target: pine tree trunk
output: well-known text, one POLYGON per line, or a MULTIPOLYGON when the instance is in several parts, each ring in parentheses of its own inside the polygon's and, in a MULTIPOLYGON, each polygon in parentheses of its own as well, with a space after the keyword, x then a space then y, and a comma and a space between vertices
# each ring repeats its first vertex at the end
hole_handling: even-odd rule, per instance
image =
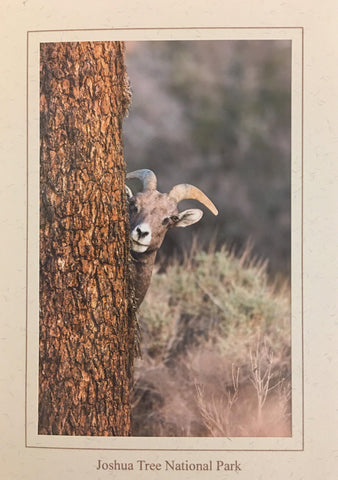
POLYGON ((40 351, 39 378, 39 434, 72 435, 130 435, 130 403, 129 392, 134 350, 134 320, 130 303, 128 226, 124 193, 124 164, 122 150, 121 125, 130 101, 130 96, 123 55, 123 45, 119 42, 51 43, 41 45, 40 152, 40 351))

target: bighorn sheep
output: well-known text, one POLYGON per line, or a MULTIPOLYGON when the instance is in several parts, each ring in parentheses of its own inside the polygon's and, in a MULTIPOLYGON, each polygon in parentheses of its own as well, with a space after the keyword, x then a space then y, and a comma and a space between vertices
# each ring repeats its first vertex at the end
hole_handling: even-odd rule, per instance
POLYGON ((136 300, 135 304, 137 309, 142 302, 148 289, 157 252, 163 242, 166 232, 172 227, 186 227, 199 221, 204 213, 199 209, 189 209, 182 212, 178 211, 177 204, 184 199, 195 199, 208 208, 215 215, 219 214, 216 207, 204 193, 193 185, 181 184, 174 186, 169 193, 160 193, 157 189, 157 180, 155 175, 151 170, 141 169, 127 174, 126 179, 137 179, 141 181, 142 190, 134 195, 130 188, 126 185, 126 190, 129 206, 130 236, 134 287, 136 300))

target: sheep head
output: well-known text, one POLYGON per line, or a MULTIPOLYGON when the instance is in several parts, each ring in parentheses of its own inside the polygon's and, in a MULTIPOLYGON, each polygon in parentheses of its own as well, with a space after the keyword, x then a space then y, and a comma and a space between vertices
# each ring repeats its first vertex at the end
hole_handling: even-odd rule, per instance
POLYGON ((127 179, 138 179, 141 184, 141 191, 135 194, 133 194, 130 188, 126 187, 129 206, 131 249, 133 253, 141 254, 157 251, 160 247, 167 231, 173 227, 186 227, 199 221, 203 214, 202 210, 194 208, 179 212, 177 207, 179 202, 185 199, 195 199, 208 208, 216 216, 218 213, 217 209, 207 196, 200 190, 192 185, 186 184, 180 184, 173 187, 169 193, 160 193, 157 189, 157 182, 155 174, 150 170, 145 169, 132 172, 127 174, 127 179))

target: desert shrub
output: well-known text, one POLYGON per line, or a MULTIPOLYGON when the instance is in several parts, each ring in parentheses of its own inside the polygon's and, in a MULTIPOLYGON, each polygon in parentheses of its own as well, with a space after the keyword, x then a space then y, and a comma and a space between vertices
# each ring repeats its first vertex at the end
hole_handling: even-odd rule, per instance
POLYGON ((142 357, 136 364, 133 417, 134 435, 193 436, 257 436, 290 435, 290 297, 287 285, 277 287, 271 284, 266 272, 266 264, 252 258, 248 248, 241 255, 236 256, 224 247, 219 251, 210 248, 208 252, 200 251, 196 246, 186 258, 183 264, 173 261, 164 272, 154 274, 151 287, 140 311, 140 319, 142 334, 142 357))

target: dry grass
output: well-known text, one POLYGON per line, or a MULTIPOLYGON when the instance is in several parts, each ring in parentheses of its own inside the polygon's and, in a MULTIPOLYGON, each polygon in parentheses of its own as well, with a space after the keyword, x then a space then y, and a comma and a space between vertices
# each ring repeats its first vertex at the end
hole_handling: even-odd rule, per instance
POLYGON ((165 273, 154 275, 151 288, 140 312, 142 335, 142 358, 136 363, 133 416, 133 435, 148 436, 291 436, 290 368, 290 307, 289 290, 285 284, 278 289, 269 282, 264 264, 251 258, 248 248, 239 258, 227 250, 202 252, 195 247, 182 266, 175 262, 167 268, 165 273))

